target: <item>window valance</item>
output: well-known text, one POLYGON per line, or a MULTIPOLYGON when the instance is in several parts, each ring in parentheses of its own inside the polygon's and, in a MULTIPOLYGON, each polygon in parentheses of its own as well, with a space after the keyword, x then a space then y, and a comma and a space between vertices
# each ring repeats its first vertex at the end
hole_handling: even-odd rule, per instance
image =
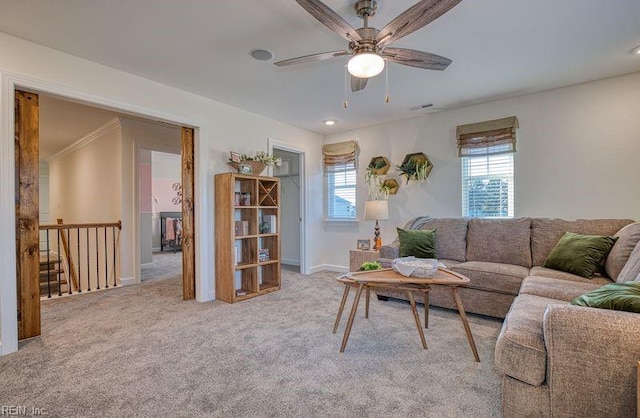
POLYGON ((323 167, 325 172, 329 172, 336 171, 336 169, 343 170, 346 168, 355 169, 357 168, 357 156, 359 149, 357 141, 353 140, 337 143, 327 144, 323 146, 323 167))
POLYGON ((477 123, 462 125, 458 126, 456 132, 458 148, 458 155, 461 157, 480 154, 488 155, 495 154, 514 152, 516 151, 516 130, 519 126, 518 118, 515 116, 505 118, 477 123))

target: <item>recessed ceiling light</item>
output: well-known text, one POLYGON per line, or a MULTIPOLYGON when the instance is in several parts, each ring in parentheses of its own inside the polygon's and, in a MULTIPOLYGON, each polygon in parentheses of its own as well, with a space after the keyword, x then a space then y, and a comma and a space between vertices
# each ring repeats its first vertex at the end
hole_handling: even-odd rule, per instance
POLYGON ((272 59, 274 54, 267 50, 261 49, 255 49, 250 51, 250 54, 254 59, 262 61, 267 61, 272 59))
POLYGON ((327 126, 331 126, 335 125, 336 121, 334 120, 326 120, 322 122, 327 126))

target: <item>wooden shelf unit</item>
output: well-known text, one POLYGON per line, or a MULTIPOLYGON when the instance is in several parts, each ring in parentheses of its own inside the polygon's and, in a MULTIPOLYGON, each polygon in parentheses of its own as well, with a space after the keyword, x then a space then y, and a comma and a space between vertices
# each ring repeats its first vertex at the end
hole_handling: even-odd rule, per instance
POLYGON ((256 176, 233 173, 223 173, 215 176, 215 240, 216 274, 215 279, 216 299, 230 303, 241 301, 257 296, 279 290, 281 286, 280 197, 280 179, 272 177, 256 176), (260 250, 268 250, 269 260, 260 260, 260 250))

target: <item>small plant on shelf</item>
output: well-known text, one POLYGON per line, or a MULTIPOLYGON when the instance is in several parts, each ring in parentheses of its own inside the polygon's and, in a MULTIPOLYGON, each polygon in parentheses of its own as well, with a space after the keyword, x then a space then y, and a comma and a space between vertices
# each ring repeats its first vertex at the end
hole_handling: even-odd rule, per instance
POLYGON ((266 167, 280 167, 282 164, 282 159, 273 155, 270 155, 264 151, 257 151, 253 157, 246 154, 242 154, 231 151, 228 163, 237 170, 239 170, 240 165, 249 165, 253 168, 251 174, 259 175, 266 167))

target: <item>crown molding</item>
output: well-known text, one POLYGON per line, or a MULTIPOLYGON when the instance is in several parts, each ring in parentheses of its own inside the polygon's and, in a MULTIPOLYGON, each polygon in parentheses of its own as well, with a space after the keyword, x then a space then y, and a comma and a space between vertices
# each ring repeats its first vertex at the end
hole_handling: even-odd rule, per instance
POLYGON ((47 162, 51 162, 61 158, 86 146, 97 139, 111 132, 112 131, 121 127, 121 123, 119 117, 116 116, 93 131, 85 135, 70 145, 47 158, 47 162))

